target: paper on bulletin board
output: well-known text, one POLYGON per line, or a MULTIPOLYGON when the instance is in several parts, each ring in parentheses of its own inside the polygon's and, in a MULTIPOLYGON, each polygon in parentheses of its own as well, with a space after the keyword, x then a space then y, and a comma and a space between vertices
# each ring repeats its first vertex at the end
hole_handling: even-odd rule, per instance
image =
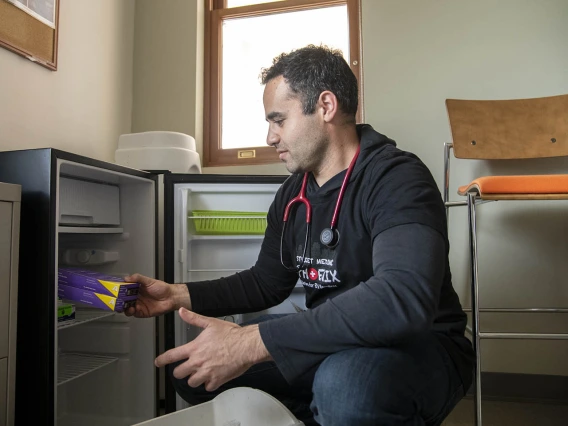
POLYGON ((53 28, 55 28, 55 20, 56 2, 59 0, 6 0, 36 19, 53 28))

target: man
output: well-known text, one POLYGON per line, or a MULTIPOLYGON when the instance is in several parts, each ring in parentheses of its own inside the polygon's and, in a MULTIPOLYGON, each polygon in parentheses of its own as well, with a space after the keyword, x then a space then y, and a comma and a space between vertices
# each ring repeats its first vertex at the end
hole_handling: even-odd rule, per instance
POLYGON ((263 70, 265 116, 269 124, 267 143, 274 147, 292 175, 280 188, 269 210, 267 230, 257 262, 251 269, 229 277, 207 282, 170 285, 136 274, 126 279, 142 282, 139 301, 127 314, 146 318, 176 309, 184 321, 204 329, 195 340, 159 355, 156 366, 172 364, 177 393, 192 403, 201 402, 232 386, 249 386, 262 389, 280 399, 306 424, 339 425, 439 425, 470 386, 474 351, 464 335, 466 318, 451 282, 445 212, 437 186, 426 166, 412 154, 397 149, 394 142, 366 125, 356 125, 357 80, 339 51, 311 45, 277 57, 270 68, 263 70), (211 317, 259 311, 284 301, 299 279, 305 287, 307 311, 258 321, 243 327, 211 317), (306 197, 286 208, 304 186, 306 197), (310 201, 311 223, 307 227, 305 198, 310 201))

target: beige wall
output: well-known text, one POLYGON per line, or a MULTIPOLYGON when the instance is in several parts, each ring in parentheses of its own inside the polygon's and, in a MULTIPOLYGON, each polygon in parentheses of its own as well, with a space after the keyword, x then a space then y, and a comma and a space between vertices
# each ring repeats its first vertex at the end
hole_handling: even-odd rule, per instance
MULTIPOLYGON (((476 1, 408 0, 362 0, 363 53, 366 121, 398 141, 399 147, 417 153, 432 170, 438 183, 442 183, 443 143, 452 141, 444 103, 446 98, 476 99, 537 97, 568 93, 568 27, 565 23, 568 16, 568 2, 564 0, 480 0, 476 1)), ((500 202, 478 207, 480 259, 481 300, 486 307, 568 306, 566 223, 566 202, 520 204, 500 202)), ((564 342, 483 340, 484 370, 568 375, 568 344, 564 342)), ((467 218, 465 209, 451 211, 450 222, 451 263, 456 288, 464 304, 469 306, 469 294, 467 290, 467 218)), ((450 193, 455 194, 456 185, 480 173, 512 173, 530 171, 539 173, 566 172, 567 161, 542 160, 527 168, 515 162, 494 163, 485 166, 454 162, 452 171, 455 177, 450 193)), ((501 315, 484 316, 482 323, 486 331, 568 331, 566 317, 538 316, 538 327, 530 325, 524 316, 506 316, 501 315)))
POLYGON ((202 2, 181 0, 136 0, 134 60, 134 92, 132 118, 132 132, 141 132, 155 130, 164 130, 180 132, 195 136, 201 150, 201 125, 196 124, 202 120, 200 104, 203 98, 200 89, 202 85, 203 30, 201 17, 198 8, 202 8, 202 2))
POLYGON ((121 133, 127 133, 131 130, 134 0, 74 0, 61 2, 60 17, 58 69, 55 73, 0 47, 0 150, 6 150, 41 147, 52 147, 103 160, 113 161, 118 137, 121 133))
MULTIPOLYGON (((203 132, 203 43, 204 37, 203 2, 194 0, 136 0, 134 72, 134 100, 132 122, 132 132, 159 130, 175 131, 188 134, 194 137, 203 162, 202 138, 203 132)), ((281 163, 250 167, 245 166, 233 167, 211 167, 203 168, 203 173, 254 174, 289 174, 281 163)))

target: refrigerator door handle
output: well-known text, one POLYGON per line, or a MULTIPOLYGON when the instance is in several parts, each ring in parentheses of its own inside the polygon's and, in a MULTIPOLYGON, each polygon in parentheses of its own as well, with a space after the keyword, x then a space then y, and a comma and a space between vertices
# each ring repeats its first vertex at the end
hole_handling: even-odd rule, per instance
POLYGON ((184 263, 185 261, 186 254, 186 250, 184 249, 178 249, 177 252, 178 253, 177 260, 180 263, 184 263))

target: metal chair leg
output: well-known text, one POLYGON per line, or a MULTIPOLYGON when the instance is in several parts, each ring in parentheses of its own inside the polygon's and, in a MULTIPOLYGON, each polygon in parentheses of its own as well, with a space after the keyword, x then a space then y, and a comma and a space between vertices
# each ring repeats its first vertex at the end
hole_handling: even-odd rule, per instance
POLYGON ((453 143, 444 143, 444 173, 443 180, 444 184, 443 189, 443 199, 445 207, 446 213, 447 221, 449 224, 449 204, 448 206, 449 199, 450 167, 450 151, 453 147, 453 143))
POLYGON ((471 293, 472 315, 472 333, 473 347, 475 355, 475 369, 474 392, 475 418, 475 422, 476 426, 482 426, 481 395, 481 363, 480 342, 479 317, 478 265, 477 252, 476 219, 475 212, 476 198, 475 194, 468 194, 467 198, 469 230, 471 278, 471 293))

